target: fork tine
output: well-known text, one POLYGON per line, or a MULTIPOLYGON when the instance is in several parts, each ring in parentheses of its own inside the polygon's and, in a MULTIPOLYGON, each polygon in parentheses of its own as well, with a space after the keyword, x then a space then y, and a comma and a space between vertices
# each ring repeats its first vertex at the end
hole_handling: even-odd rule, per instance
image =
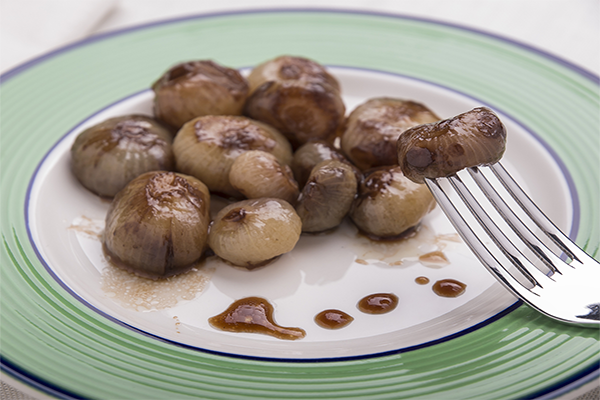
POLYGON ((481 226, 496 245, 510 261, 533 285, 543 287, 542 282, 546 282, 549 278, 533 265, 501 230, 485 210, 458 176, 455 175, 448 178, 449 181, 481 226))
POLYGON ((554 272, 560 272, 558 266, 565 263, 545 245, 522 221, 507 204, 494 188, 479 168, 476 167, 467 169, 473 179, 499 213, 523 241, 544 263, 544 264, 554 272))
MULTIPOLYGON (((497 259, 483 243, 465 220, 448 195, 443 189, 440 184, 439 179, 430 179, 426 178, 425 182, 431 192, 440 206, 448 217, 450 221, 466 243, 484 266, 493 274, 494 274, 503 285, 517 296, 523 298, 530 298, 538 295, 526 288, 516 279, 510 273, 497 259)), ((529 280, 534 278, 524 273, 529 280)), ((535 281, 530 282, 535 285, 535 281)))
POLYGON ((488 166, 511 195, 521 206, 529 216, 543 232, 573 260, 583 264, 584 260, 589 260, 593 259, 575 244, 559 229, 555 225, 537 206, 522 189, 510 175, 502 165, 498 163, 488 166))

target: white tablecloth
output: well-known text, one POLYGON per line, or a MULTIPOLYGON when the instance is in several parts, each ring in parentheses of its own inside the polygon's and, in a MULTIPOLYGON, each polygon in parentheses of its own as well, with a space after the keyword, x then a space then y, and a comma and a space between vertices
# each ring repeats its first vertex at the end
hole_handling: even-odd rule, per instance
MULTIPOLYGON (((29 60, 47 52, 94 34, 158 20, 208 12, 229 11, 234 9, 300 7, 323 8, 340 8, 395 13, 439 20, 482 30, 527 44, 564 59, 595 74, 600 76, 600 0, 359 0, 328 0, 296 1, 272 0, 221 0, 217 1, 199 0, 0 0, 0 72, 5 72, 29 60)), ((47 398, 4 374, 0 394, 2 399, 18 399, 47 398)), ((592 382, 560 399, 599 399, 598 382, 592 382)))

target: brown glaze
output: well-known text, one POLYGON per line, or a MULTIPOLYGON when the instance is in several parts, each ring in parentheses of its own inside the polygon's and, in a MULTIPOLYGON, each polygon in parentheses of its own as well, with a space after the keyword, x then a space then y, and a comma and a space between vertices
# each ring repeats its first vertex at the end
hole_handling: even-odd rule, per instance
POLYGON ((423 183, 425 178, 431 179, 449 176, 465 168, 491 164, 500 160, 505 150, 506 140, 506 130, 503 124, 491 110, 481 107, 445 120, 434 123, 419 125, 404 132, 399 138, 397 144, 397 160, 404 174, 410 179, 418 183, 423 183))
POLYGON ((467 285, 463 283, 453 279, 444 279, 438 281, 432 286, 432 290, 438 295, 442 297, 457 297, 461 295, 465 292, 467 285))
POLYGON ((296 340, 304 338, 306 334, 304 330, 299 328, 294 328, 282 327, 276 324, 273 317, 273 306, 265 299, 258 297, 248 297, 236 301, 232 304, 222 313, 209 319, 210 326, 224 331, 235 332, 256 333, 268 335, 285 340, 296 340))
POLYGON ((342 311, 334 309, 329 309, 321 312, 315 316, 315 320, 316 324, 323 328, 328 329, 339 329, 344 327, 350 324, 354 319, 353 317, 342 311))
POLYGON ((440 119, 424 105, 416 102, 393 98, 382 97, 370 99, 351 112, 346 122, 344 131, 341 138, 341 146, 343 151, 354 164, 362 170, 379 166, 392 165, 397 163, 396 143, 399 136, 408 129, 416 125, 434 122, 440 119))
POLYGON ((439 251, 433 251, 419 256, 419 261, 424 265, 434 267, 440 267, 446 265, 450 263, 446 256, 443 252, 438 250, 439 251))
POLYGON ((398 298, 395 294, 389 293, 378 293, 369 295, 363 298, 358 302, 357 306, 359 310, 365 313, 372 314, 382 314, 390 312, 396 308, 398 304, 398 298))
POLYGON ((422 276, 418 276, 420 277, 415 278, 415 282, 420 285, 425 285, 429 283, 430 282, 429 278, 422 276))

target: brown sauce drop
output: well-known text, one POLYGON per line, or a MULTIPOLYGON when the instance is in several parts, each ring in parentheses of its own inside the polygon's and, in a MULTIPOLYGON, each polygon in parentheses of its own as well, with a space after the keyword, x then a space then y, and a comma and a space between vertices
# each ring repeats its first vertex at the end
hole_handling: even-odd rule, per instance
POLYGON ((453 279, 445 279, 437 281, 432 288, 434 292, 438 295, 442 297, 457 297, 461 295, 465 292, 467 285, 463 283, 453 279))
POLYGON ((361 299, 357 305, 360 311, 370 314, 382 314, 390 312, 396 308, 398 304, 398 297, 391 293, 379 293, 375 294, 369 295, 361 299))
POLYGON ((415 278, 415 282, 420 285, 425 285, 429 283, 430 282, 429 278, 422 276, 418 276, 420 277, 415 278))
POLYGON ((423 265, 431 267, 441 267, 449 264, 449 261, 444 253, 440 251, 434 251, 429 253, 421 255, 419 258, 419 260, 423 265))
POLYGON ((219 315, 209 318, 209 323, 214 327, 223 331, 236 332, 257 333, 269 335, 280 339, 289 340, 295 340, 304 338, 306 334, 304 330, 296 328, 281 327, 274 322, 273 315, 273 306, 265 299, 258 297, 249 297, 235 301, 229 308, 219 315))
POLYGON ((350 324, 354 319, 353 317, 342 311, 333 309, 329 309, 321 312, 315 316, 315 322, 323 328, 328 329, 339 329, 344 327, 350 324))

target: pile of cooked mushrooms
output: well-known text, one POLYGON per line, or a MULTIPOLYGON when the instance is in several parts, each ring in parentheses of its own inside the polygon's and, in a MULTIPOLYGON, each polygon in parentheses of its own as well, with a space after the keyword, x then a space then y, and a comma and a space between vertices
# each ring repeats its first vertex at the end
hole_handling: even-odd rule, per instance
POLYGON ((238 71, 210 61, 185 62, 171 68, 153 84, 154 99, 153 116, 129 115, 109 119, 82 132, 71 147, 73 173, 83 186, 100 196, 113 198, 106 220, 103 242, 104 252, 114 264, 142 276, 157 279, 180 273, 194 265, 209 248, 218 256, 232 264, 250 269, 263 265, 293 249, 302 234, 327 231, 337 227, 347 215, 359 229, 373 239, 395 237, 416 226, 436 203, 422 180, 500 158, 504 149, 505 130, 498 118, 488 109, 479 108, 443 122, 424 105, 410 100, 382 97, 368 100, 347 115, 339 83, 320 63, 300 57, 282 56, 256 66, 245 79, 238 71), (228 205, 211 213, 211 195, 226 198, 228 205))

